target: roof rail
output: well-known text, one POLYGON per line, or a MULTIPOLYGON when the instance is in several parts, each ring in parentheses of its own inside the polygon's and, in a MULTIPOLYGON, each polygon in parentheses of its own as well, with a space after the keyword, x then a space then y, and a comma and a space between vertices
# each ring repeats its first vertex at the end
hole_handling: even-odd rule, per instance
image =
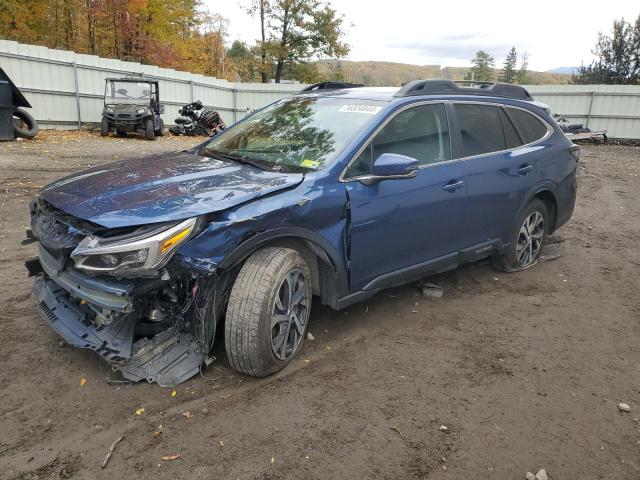
POLYGON ((301 90, 300 93, 307 92, 305 93, 313 92, 338 89, 363 87, 363 84, 338 81, 324 81, 309 86, 301 90))
POLYGON ((444 80, 437 79, 433 80, 418 80, 410 82, 402 87, 394 96, 397 97, 404 97, 416 95, 468 95, 493 96, 531 100, 533 99, 527 90, 521 86, 502 83, 496 83, 469 81, 456 82, 451 80, 444 80), (464 86, 459 85, 458 83, 469 84, 464 86))

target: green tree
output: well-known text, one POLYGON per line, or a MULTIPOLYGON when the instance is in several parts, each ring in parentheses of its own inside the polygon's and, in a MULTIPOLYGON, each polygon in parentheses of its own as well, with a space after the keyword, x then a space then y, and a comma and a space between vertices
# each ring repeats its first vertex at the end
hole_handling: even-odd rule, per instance
MULTIPOLYGON (((294 64, 306 64, 318 59, 330 57, 339 58, 345 56, 350 49, 343 39, 345 33, 342 31, 343 17, 324 0, 254 0, 248 8, 248 12, 260 16, 261 26, 261 38, 257 46, 263 82, 268 80, 272 67, 275 82, 279 83, 285 71, 295 72, 294 64)), ((301 70, 309 72, 308 68, 301 66, 301 70)))
POLYGON ((519 85, 526 84, 530 82, 528 75, 528 53, 524 52, 521 57, 521 63, 516 75, 516 80, 519 85))
POLYGON ((239 40, 235 40, 227 51, 227 57, 231 63, 233 68, 239 77, 241 81, 248 82, 259 80, 259 74, 258 67, 255 62, 254 54, 248 46, 243 42, 239 40))
POLYGON ((599 33, 596 45, 592 52, 596 58, 589 66, 582 65, 572 77, 572 83, 583 84, 603 83, 608 84, 640 84, 640 14, 633 25, 622 19, 613 23, 611 36, 599 33))
POLYGON ((514 45, 509 52, 503 64, 503 68, 499 77, 498 76, 498 81, 511 84, 516 80, 517 76, 516 68, 517 60, 518 59, 516 50, 514 45))
POLYGON ((480 49, 476 54, 475 58, 471 60, 473 66, 468 74, 468 80, 492 82, 494 79, 494 73, 493 69, 495 62, 492 56, 480 49))

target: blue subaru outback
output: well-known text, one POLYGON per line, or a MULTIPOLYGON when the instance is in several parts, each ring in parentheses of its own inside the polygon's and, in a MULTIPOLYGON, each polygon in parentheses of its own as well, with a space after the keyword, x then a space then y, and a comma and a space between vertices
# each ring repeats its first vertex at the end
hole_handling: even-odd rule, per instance
POLYGON ((572 216, 576 194, 576 165, 580 150, 565 137, 542 104, 536 103, 524 88, 508 85, 459 86, 449 80, 414 81, 401 88, 348 88, 307 92, 270 104, 194 149, 98 166, 49 184, 32 203, 30 239, 38 241, 38 258, 26 263, 35 280, 33 289, 42 317, 73 346, 94 350, 126 378, 173 386, 193 375, 209 361, 213 340, 222 328, 229 362, 237 371, 264 377, 283 368, 301 350, 308 326, 313 298, 338 310, 374 295, 378 291, 487 257, 502 271, 515 272, 535 265, 547 237, 572 216))

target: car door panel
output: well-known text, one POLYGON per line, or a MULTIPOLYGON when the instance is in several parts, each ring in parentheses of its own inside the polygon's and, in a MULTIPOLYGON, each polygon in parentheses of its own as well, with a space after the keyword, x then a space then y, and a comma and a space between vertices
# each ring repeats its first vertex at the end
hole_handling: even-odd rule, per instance
POLYGON ((369 186, 356 181, 346 184, 351 208, 351 257, 350 261, 351 279, 351 291, 360 290, 377 277, 455 252, 465 246, 460 235, 465 208, 465 192, 464 185, 449 191, 445 190, 446 184, 458 182, 461 174, 460 162, 451 162, 420 169, 416 177, 402 180, 386 180, 369 186))

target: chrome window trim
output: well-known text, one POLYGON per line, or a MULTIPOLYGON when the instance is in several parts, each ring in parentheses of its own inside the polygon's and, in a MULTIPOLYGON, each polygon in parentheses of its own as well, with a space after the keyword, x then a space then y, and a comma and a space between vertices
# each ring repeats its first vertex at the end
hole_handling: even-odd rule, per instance
MULTIPOLYGON (((399 114, 410 108, 427 104, 451 104, 455 107, 456 104, 471 104, 486 105, 505 108, 510 108, 522 110, 538 119, 545 126, 547 130, 546 134, 538 140, 512 148, 470 156, 455 158, 448 160, 418 166, 419 170, 436 166, 482 158, 487 156, 515 151, 519 149, 529 147, 539 143, 550 137, 554 132, 553 127, 544 119, 537 114, 526 108, 514 105, 501 103, 464 100, 431 100, 407 104, 396 111, 393 115, 388 118, 373 132, 369 136, 364 144, 351 159, 347 165, 342 171, 338 179, 342 183, 348 183, 354 181, 365 180, 372 176, 370 174, 353 177, 345 177, 347 170, 370 144, 373 138, 392 120, 399 114)), ((449 120, 449 116, 447 113, 447 121, 449 128, 449 142, 450 152, 452 152, 451 137, 451 126, 449 120)))

